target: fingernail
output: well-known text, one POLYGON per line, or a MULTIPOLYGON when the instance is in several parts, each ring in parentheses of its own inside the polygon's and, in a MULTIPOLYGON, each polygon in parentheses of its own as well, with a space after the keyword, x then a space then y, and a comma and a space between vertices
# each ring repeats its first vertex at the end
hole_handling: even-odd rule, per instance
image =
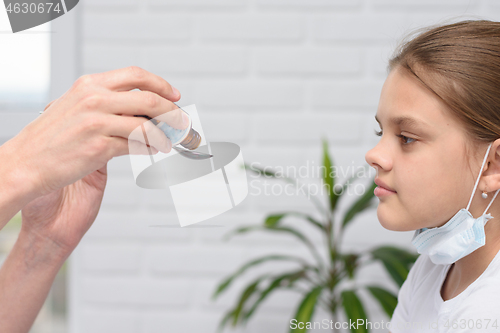
POLYGON ((171 150, 172 144, 171 146, 171 141, 168 139, 167 138, 168 142, 167 140, 166 144, 161 151, 164 153, 169 153, 171 150))
POLYGON ((183 111, 182 111, 183 127, 184 129, 188 127, 189 125, 189 116, 183 111))
POLYGON ((175 98, 176 96, 176 98, 180 96, 180 92, 176 88, 172 86, 172 90, 174 95, 175 98))

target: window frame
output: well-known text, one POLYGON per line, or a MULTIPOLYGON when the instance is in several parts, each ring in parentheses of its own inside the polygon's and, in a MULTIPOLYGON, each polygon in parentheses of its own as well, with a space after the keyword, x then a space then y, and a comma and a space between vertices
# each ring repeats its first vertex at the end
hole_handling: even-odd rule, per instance
MULTIPOLYGON (((61 96, 72 86, 74 82, 81 74, 81 57, 82 41, 81 32, 82 4, 75 7, 64 15, 52 21, 51 26, 50 70, 49 102, 55 100, 61 96)), ((72 261, 73 254, 67 259, 66 284, 66 328, 68 332, 77 332, 78 328, 75 318, 75 312, 78 311, 73 293, 77 289, 73 278, 71 277, 75 275, 76 268, 72 261)))
POLYGON ((50 101, 56 99, 65 93, 73 83, 81 74, 80 62, 81 56, 81 33, 80 35, 81 10, 82 4, 74 8, 65 14, 52 21, 51 22, 51 45, 50 49, 51 53, 50 58, 50 80, 49 97, 50 101))

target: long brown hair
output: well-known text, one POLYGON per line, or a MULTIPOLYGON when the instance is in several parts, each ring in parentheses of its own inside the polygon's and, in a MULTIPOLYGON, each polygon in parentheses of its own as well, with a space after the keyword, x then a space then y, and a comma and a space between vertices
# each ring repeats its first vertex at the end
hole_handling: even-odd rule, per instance
POLYGON ((409 71, 446 104, 451 112, 463 125, 470 144, 464 148, 469 156, 469 149, 474 149, 478 144, 491 142, 500 137, 500 22, 485 20, 467 20, 451 24, 430 27, 418 31, 417 37, 411 37, 415 32, 406 37, 412 39, 402 42, 389 61, 388 71, 392 70, 398 66, 409 71))

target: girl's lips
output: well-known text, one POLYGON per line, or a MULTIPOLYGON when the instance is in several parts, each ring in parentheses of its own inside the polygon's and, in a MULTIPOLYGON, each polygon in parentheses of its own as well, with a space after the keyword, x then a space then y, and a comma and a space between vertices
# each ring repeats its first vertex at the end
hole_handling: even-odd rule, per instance
POLYGON ((377 186, 374 190, 374 195, 378 197, 383 196, 387 196, 392 194, 396 194, 396 192, 391 191, 379 186, 377 186))
POLYGON ((396 191, 395 191, 386 184, 380 179, 379 178, 375 178, 374 181, 375 184, 379 186, 377 187, 383 188, 388 191, 396 193, 396 191))

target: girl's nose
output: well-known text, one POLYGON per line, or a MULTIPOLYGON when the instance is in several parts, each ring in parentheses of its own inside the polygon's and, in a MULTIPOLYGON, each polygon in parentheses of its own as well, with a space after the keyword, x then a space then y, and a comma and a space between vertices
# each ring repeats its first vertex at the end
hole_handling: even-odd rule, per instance
POLYGON ((390 154, 389 154, 382 149, 379 142, 375 147, 368 151, 365 155, 365 160, 369 165, 377 170, 382 169, 385 171, 389 171, 392 167, 392 163, 390 158, 390 154))

